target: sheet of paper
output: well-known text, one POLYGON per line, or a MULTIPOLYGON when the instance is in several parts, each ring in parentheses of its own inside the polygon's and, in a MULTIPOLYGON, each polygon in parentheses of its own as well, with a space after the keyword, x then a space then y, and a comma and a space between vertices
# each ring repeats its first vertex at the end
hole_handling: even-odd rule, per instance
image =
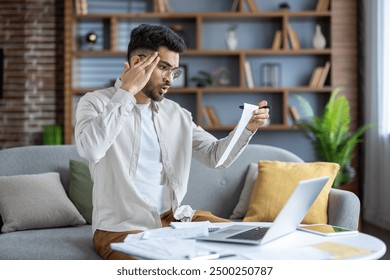
POLYGON ((150 239, 146 240, 134 240, 127 242, 111 243, 111 249, 118 251, 134 256, 144 259, 151 259, 172 260, 189 259, 196 255, 195 246, 197 241, 188 239, 167 239, 163 240, 150 239))
POLYGON ((111 246, 112 249, 118 251, 143 259, 179 260, 186 259, 195 259, 199 260, 204 259, 208 259, 231 258, 236 256, 232 251, 213 247, 206 243, 196 243, 196 240, 190 239, 165 239, 163 240, 153 239, 142 240, 132 240, 124 242, 112 243, 111 246))
POLYGON ((211 227, 212 225, 213 224, 208 221, 203 221, 199 222, 171 222, 170 225, 172 228, 177 229, 185 228, 198 227, 211 227))
POLYGON ((188 228, 201 227, 205 227, 207 228, 209 232, 220 228, 216 225, 215 225, 208 221, 203 221, 201 222, 171 222, 170 225, 172 228, 177 229, 188 228))
POLYGON ((253 115, 253 111, 258 108, 258 105, 254 105, 246 103, 244 103, 244 108, 240 119, 236 129, 232 138, 228 146, 221 157, 216 166, 217 167, 223 164, 229 155, 240 136, 243 132, 248 122, 252 116, 253 115))
POLYGON ((372 251, 365 249, 335 242, 322 242, 312 245, 310 245, 314 248, 321 250, 330 254, 333 256, 333 259, 342 259, 354 257, 362 255, 368 254, 372 251))
POLYGON ((182 228, 178 229, 168 228, 161 228, 150 230, 136 234, 130 234, 125 238, 125 242, 128 242, 136 240, 145 240, 147 239, 152 240, 173 239, 178 240, 176 239, 181 239, 194 238, 204 236, 208 236, 209 232, 207 227, 197 227, 193 228, 182 228))
POLYGON ((242 255, 248 259, 294 259, 298 260, 311 259, 346 259, 367 254, 372 251, 365 249, 340 243, 327 241, 301 247, 269 252, 269 251, 262 253, 247 253, 242 255))

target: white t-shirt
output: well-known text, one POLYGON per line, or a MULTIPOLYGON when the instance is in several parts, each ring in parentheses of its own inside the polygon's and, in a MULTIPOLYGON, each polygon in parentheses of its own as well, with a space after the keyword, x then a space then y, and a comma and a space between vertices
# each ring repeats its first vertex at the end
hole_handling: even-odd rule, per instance
POLYGON ((161 158, 161 151, 154 125, 152 119, 152 110, 150 104, 137 104, 137 106, 141 112, 141 131, 140 152, 137 167, 136 175, 134 181, 136 187, 138 191, 150 204, 155 206, 157 210, 160 214, 171 209, 171 192, 166 185, 166 180, 161 158))

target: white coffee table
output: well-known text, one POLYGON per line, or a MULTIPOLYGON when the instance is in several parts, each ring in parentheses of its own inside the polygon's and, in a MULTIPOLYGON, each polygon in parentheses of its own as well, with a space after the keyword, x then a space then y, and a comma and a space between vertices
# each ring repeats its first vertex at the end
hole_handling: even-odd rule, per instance
MULTIPOLYGON (((325 242, 329 242, 337 248, 341 248, 344 244, 357 249, 368 250, 368 253, 345 258, 346 259, 379 259, 386 253, 386 245, 382 240, 370 235, 361 233, 350 235, 326 237, 297 230, 292 233, 264 245, 246 245, 230 243, 202 241, 197 241, 202 243, 206 246, 214 247, 220 249, 224 249, 236 255, 227 259, 299 259, 327 259, 332 257, 324 251, 314 249, 313 245, 325 242)), ((216 223, 216 225, 222 228, 235 223, 216 223)), ((269 223, 244 223, 250 225, 269 225, 269 223)))

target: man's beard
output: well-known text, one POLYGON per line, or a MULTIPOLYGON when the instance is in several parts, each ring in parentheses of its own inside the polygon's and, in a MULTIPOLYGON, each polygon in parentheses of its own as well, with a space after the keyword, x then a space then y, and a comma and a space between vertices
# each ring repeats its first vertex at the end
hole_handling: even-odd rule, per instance
POLYGON ((143 87, 142 91, 147 97, 156 102, 162 101, 165 97, 165 94, 161 93, 160 94, 160 89, 158 89, 155 85, 150 82, 152 81, 148 81, 144 88, 143 87))

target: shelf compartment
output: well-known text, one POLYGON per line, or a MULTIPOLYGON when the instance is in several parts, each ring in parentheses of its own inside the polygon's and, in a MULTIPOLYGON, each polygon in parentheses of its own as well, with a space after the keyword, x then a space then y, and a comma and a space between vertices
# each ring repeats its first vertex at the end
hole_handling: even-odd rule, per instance
POLYGON ((315 31, 317 24, 320 25, 322 33, 324 34, 327 43, 326 48, 329 48, 331 35, 329 25, 330 27, 330 18, 310 17, 290 17, 288 22, 291 26, 297 33, 301 49, 313 49, 312 41, 315 31))
POLYGON ((110 40, 108 40, 109 33, 107 29, 109 26, 107 19, 97 18, 98 19, 90 18, 83 18, 77 22, 74 26, 74 39, 73 50, 82 51, 86 51, 88 50, 99 51, 111 49, 109 45, 110 40), (86 35, 92 32, 97 35, 97 40, 95 44, 91 44, 86 41, 86 35))
POLYGON ((236 26, 237 46, 237 50, 256 49, 271 49, 275 32, 282 29, 282 19, 264 20, 259 18, 251 21, 247 19, 243 21, 235 19, 234 20, 226 21, 226 19, 221 19, 221 21, 211 20, 204 20, 202 24, 201 45, 201 50, 227 50, 226 42, 225 42, 227 30, 233 25, 236 26), (220 38, 218 39, 210 40, 209 38, 220 38), (247 34, 253 34, 250 36, 247 34))
POLYGON ((184 40, 188 49, 196 49, 196 19, 193 17, 188 18, 174 17, 170 17, 168 18, 147 18, 149 19, 141 18, 122 18, 118 19, 118 27, 117 25, 118 34, 117 39, 118 43, 116 49, 126 51, 127 49, 131 31, 136 27, 143 23, 156 24, 161 24, 169 27, 177 32, 184 40), (180 31, 177 29, 181 29, 180 31))
MULTIPOLYGON (((255 104, 263 100, 267 100, 269 104, 273 107, 270 112, 270 116, 271 124, 284 125, 283 114, 283 91, 265 92, 254 91, 250 92, 229 91, 223 92, 212 92, 204 90, 201 95, 201 100, 199 105, 202 109, 208 107, 212 107, 214 110, 220 121, 220 126, 225 127, 230 126, 234 126, 238 123, 243 110, 238 107, 244 103, 255 104)), ((208 123, 204 123, 202 119, 201 124, 211 125, 208 123)))
POLYGON ((261 87, 262 85, 261 76, 262 66, 267 63, 275 63, 280 65, 281 76, 280 83, 279 87, 288 88, 301 87, 305 87, 309 85, 310 80, 313 70, 318 66, 323 66, 327 60, 329 60, 328 56, 323 57, 301 56, 289 56, 287 60, 285 57, 273 55, 265 56, 254 56, 250 55, 245 58, 250 62, 251 66, 253 79, 254 81, 255 87, 261 87), (296 69, 299 68, 299 71, 296 69))
POLYGON ((130 1, 116 0, 106 1, 108 0, 94 0, 92 1, 88 1, 88 14, 103 14, 109 11, 114 14, 127 13, 139 13, 152 12, 154 7, 153 6, 153 0, 134 0, 130 1))
MULTIPOLYGON (((188 78, 187 84, 191 87, 196 87, 196 82, 191 80, 192 77, 199 76, 199 71, 205 71, 212 74, 216 71, 222 67, 230 72, 230 82, 229 86, 237 87, 239 84, 239 56, 227 56, 229 57, 221 56, 210 57, 208 56, 203 56, 182 56, 180 62, 181 65, 186 65, 188 78)), ((220 87, 215 82, 212 86, 220 87)))

